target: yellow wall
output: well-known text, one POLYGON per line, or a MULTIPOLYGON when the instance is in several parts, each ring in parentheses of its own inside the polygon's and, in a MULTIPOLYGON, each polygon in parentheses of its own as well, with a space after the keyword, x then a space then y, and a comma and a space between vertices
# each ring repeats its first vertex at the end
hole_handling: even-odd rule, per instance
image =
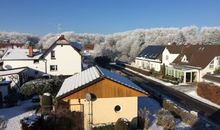
MULTIPOLYGON (((106 123, 116 122, 118 118, 122 118, 120 117, 127 118, 130 122, 133 118, 137 117, 138 109, 137 101, 137 97, 121 97, 119 98, 99 98, 95 101, 93 101, 93 124, 106 123), (116 105, 117 105, 121 106, 121 110, 119 112, 115 112, 114 109, 116 105)), ((84 108, 84 125, 86 130, 89 129, 89 102, 84 99, 81 99, 80 102, 85 107, 81 107, 81 109, 84 108)), ((70 102, 70 109, 75 110, 80 109, 79 104, 79 100, 77 99, 71 99, 70 102), (76 105, 71 105, 71 104, 75 104, 76 105), (72 107, 75 106, 77 107, 72 107)))

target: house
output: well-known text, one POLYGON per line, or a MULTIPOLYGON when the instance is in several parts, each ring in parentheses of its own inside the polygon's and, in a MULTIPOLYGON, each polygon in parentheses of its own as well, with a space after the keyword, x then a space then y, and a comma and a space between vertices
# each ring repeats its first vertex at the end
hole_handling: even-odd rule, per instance
POLYGON ((166 74, 177 78, 181 78, 183 83, 199 82, 203 81, 203 76, 207 74, 213 74, 215 70, 219 69, 220 67, 220 45, 191 45, 179 46, 175 45, 177 46, 173 48, 179 48, 179 54, 171 64, 170 62, 170 66, 167 66, 166 69, 166 74))
POLYGON ((149 70, 154 69, 156 71, 160 71, 160 67, 162 64, 162 54, 165 48, 165 46, 159 45, 151 45, 147 47, 136 57, 135 62, 136 66, 140 68, 149 70))
POLYGON ((74 42, 70 42, 65 39, 64 35, 61 35, 48 49, 43 52, 41 50, 33 49, 32 45, 29 45, 28 49, 20 48, 18 48, 8 49, 4 55, 3 54, 2 60, 4 63, 3 68, 6 69, 18 68, 23 67, 27 67, 33 70, 36 76, 39 76, 45 73, 52 75, 73 75, 73 74, 81 72, 81 65, 82 67, 80 49, 81 49, 79 44, 74 42))
POLYGON ((138 86, 126 78, 112 72, 108 70, 101 68, 97 66, 93 66, 85 70, 66 79, 63 84, 56 97, 58 101, 61 100, 65 101, 69 103, 69 109, 72 111, 79 111, 83 113, 84 121, 84 128, 89 129, 92 125, 106 123, 116 122, 118 118, 122 117, 126 118, 130 121, 138 116, 138 111, 140 108, 140 102, 143 101, 142 99, 147 97, 148 93, 138 86))
POLYGON ((8 81, 0 81, 0 107, 3 105, 4 97, 8 95, 9 94, 9 90, 10 84, 12 82, 8 81))
POLYGON ((168 75, 178 79, 181 82, 185 83, 198 82, 203 81, 203 76, 207 74, 213 74, 216 69, 219 69, 220 65, 220 45, 178 45, 174 44, 172 45, 167 45, 149 46, 142 51, 136 59, 136 66, 140 67, 141 68, 149 70, 153 68, 154 70, 159 72, 161 68, 161 65, 165 65, 166 70, 166 75, 168 75))
POLYGON ((6 70, 0 70, 0 81, 9 81, 10 83, 10 88, 12 88, 19 89, 17 88, 21 87, 22 84, 29 80, 30 76, 30 69, 26 67, 22 67, 24 68, 17 68, 6 70))

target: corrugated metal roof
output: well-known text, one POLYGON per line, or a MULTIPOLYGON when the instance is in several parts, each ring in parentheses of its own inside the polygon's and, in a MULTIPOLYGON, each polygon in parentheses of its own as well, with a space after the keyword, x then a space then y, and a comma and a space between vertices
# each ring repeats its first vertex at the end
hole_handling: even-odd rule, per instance
POLYGON ((141 92, 146 93, 143 89, 138 86, 128 79, 103 68, 95 66, 94 66, 82 71, 82 72, 72 76, 66 79, 63 84, 56 97, 59 97, 85 85, 92 82, 93 81, 98 79, 102 77, 104 77, 108 79, 112 80, 119 83, 136 90, 141 92))

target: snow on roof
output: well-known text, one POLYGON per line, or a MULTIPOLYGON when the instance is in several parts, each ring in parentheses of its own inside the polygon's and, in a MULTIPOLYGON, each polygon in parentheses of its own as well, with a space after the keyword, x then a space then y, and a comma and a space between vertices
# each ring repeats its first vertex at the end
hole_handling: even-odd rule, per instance
POLYGON ((7 75, 16 74, 21 72, 25 70, 26 69, 28 68, 17 68, 17 69, 3 70, 0 71, 0 76, 3 76, 7 75))
POLYGON ((28 59, 39 59, 42 54, 39 50, 34 49, 33 52, 33 57, 29 57, 28 55, 29 51, 28 49, 19 48, 15 48, 13 49, 8 49, 2 58, 2 60, 13 60, 28 59))
POLYGON ((127 78, 120 75, 112 72, 106 69, 100 67, 98 68, 103 75, 107 78, 114 81, 122 84, 136 90, 141 92, 146 93, 143 89, 138 86, 128 79, 127 78))
POLYGON ((58 97, 63 96, 63 95, 89 83, 102 77, 104 77, 108 79, 112 80, 119 83, 136 90, 141 92, 146 93, 143 89, 138 86, 126 78, 112 72, 108 70, 102 68, 100 67, 94 66, 82 71, 82 72, 72 76, 66 79, 63 84, 56 97, 58 97))

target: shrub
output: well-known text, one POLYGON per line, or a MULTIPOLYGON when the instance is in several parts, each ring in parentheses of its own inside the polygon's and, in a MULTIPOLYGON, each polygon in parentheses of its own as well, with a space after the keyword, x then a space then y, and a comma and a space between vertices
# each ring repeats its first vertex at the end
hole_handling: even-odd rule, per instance
POLYGON ((116 123, 115 126, 115 130, 129 130, 129 121, 127 119, 123 118, 119 118, 116 123))
POLYGON ((167 110, 163 109, 161 109, 157 114, 157 125, 162 126, 165 130, 174 129, 175 123, 175 119, 173 115, 167 110))
POLYGON ((2 116, 0 116, 0 130, 4 130, 6 128, 7 124, 7 120, 2 116))
POLYGON ((140 128, 143 129, 148 129, 149 125, 149 113, 151 113, 147 110, 146 106, 145 108, 139 110, 138 114, 139 118, 140 128))
POLYGON ((47 92, 52 94, 52 96, 55 96, 59 90, 62 85, 63 81, 64 80, 59 77, 53 77, 50 79, 39 79, 30 81, 26 83, 21 86, 21 90, 20 88, 22 94, 28 96, 38 95, 42 95, 42 94, 47 92))
POLYGON ((50 95, 42 95, 40 99, 41 109, 42 114, 48 114, 52 109, 52 104, 53 106, 52 100, 52 96, 50 95))
POLYGON ((187 124, 191 125, 191 126, 195 124, 195 121, 196 123, 198 119, 196 115, 192 114, 189 112, 178 106, 174 103, 168 100, 163 100, 163 107, 171 112, 175 117, 180 118, 181 118, 182 121, 187 124))

